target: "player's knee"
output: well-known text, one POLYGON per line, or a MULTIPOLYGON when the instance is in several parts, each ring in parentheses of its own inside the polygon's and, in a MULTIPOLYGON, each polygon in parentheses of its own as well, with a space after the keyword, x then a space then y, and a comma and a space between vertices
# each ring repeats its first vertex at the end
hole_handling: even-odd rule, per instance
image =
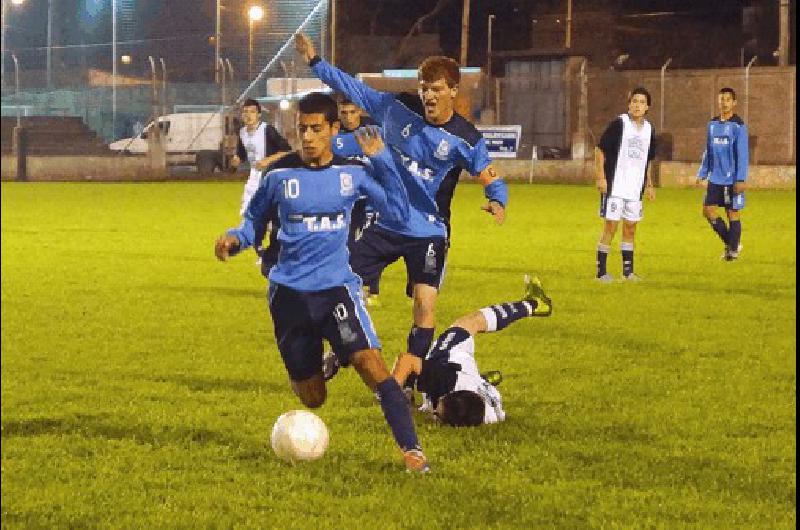
POLYGON ((326 399, 326 388, 323 380, 318 381, 307 381, 300 382, 292 381, 292 387, 295 393, 303 404, 305 406, 311 409, 319 408, 323 405, 326 399))
POLYGON ((716 218, 716 213, 714 208, 712 208, 704 206, 703 209, 703 215, 706 219, 710 221, 714 221, 716 218))
POLYGON ((368 386, 372 388, 390 376, 388 369, 377 348, 358 351, 351 355, 351 364, 368 386))

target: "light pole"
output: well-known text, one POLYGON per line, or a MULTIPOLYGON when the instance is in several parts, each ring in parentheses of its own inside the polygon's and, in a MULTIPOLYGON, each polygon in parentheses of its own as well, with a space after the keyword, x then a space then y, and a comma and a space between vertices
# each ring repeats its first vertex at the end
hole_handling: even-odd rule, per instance
POLYGON ((258 5, 252 5, 248 10, 249 34, 248 57, 248 76, 251 80, 253 76, 253 27, 255 22, 259 21, 263 18, 264 12, 263 8, 258 5))
POLYGON ((19 6, 23 4, 25 0, 2 0, 2 26, 0 29, 0 41, 1 39, 0 48, 0 52, 2 55, 2 86, 5 86, 5 46, 6 28, 7 24, 6 19, 7 13, 6 13, 8 1, 15 6, 19 6))
POLYGON ((493 20, 496 18, 494 14, 490 14, 488 17, 487 45, 487 76, 491 78, 492 66, 492 30, 493 20))
POLYGON ((48 90, 52 88, 52 36, 53 14, 53 0, 48 0, 47 36, 46 72, 46 81, 48 90))
POLYGON ((216 0, 216 7, 215 30, 214 44, 215 46, 214 70, 215 74, 215 83, 220 83, 220 69, 219 65, 220 57, 220 38, 221 16, 221 0, 216 0))

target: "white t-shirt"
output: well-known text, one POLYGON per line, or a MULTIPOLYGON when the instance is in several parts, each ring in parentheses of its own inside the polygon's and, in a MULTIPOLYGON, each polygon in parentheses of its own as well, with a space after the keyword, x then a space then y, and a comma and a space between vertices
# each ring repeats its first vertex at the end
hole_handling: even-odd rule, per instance
POLYGON ((647 168, 649 151, 651 145, 652 125, 644 118, 641 127, 637 126, 627 113, 620 115, 623 125, 623 130, 612 186, 607 195, 635 201, 640 200, 647 168))
POLYGON ((250 164, 250 171, 247 182, 244 189, 240 211, 243 214, 250 200, 259 186, 261 178, 262 171, 254 167, 254 163, 266 157, 266 124, 261 120, 255 130, 251 134, 248 130, 246 126, 241 128, 239 134, 243 145, 247 153, 247 158, 250 164))

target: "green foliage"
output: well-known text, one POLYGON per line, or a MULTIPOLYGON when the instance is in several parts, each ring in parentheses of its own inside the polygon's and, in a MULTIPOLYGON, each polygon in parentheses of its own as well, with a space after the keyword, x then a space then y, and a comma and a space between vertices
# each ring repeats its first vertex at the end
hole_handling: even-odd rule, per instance
MULTIPOLYGON (((269 447, 270 426, 283 411, 302 407, 291 392, 275 344, 265 301, 265 287, 251 251, 224 264, 213 259, 213 239, 237 221, 239 183, 107 184, 2 184, 2 523, 3 527, 503 528, 794 528, 796 503, 796 335, 796 193, 750 191, 743 219, 745 250, 737 263, 718 260, 723 248, 700 214, 700 190, 660 190, 657 202, 647 204, 637 237, 636 268, 644 283, 594 283, 595 247, 600 228, 595 191, 582 187, 512 185, 507 225, 499 227, 481 210, 481 187, 462 183, 454 201, 454 240, 438 311, 439 330, 462 314, 492 303, 519 299, 524 272, 538 272, 556 305, 552 318, 527 320, 478 339, 478 366, 502 371, 507 423, 473 429, 441 429, 417 414, 420 436, 434 471, 427 477, 407 476, 376 402, 352 370, 343 370, 330 384, 328 403, 318 411, 332 434, 328 453, 318 462, 293 467, 276 460, 269 447)), ((399 263, 384 275, 380 307, 371 311, 389 364, 404 347, 412 308, 403 294, 405 272, 399 263)), ((616 243, 608 267, 618 277, 621 259, 616 243)))

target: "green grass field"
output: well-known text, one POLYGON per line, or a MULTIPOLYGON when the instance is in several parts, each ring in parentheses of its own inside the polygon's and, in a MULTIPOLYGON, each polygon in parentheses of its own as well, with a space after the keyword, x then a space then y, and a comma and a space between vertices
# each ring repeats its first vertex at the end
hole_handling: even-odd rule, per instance
MULTIPOLYGON (((439 306, 439 330, 464 312, 520 297, 523 273, 538 272, 556 303, 552 318, 526 320, 478 339, 478 366, 503 371, 502 391, 508 418, 504 424, 472 429, 440 428, 417 414, 418 433, 434 468, 429 476, 408 476, 374 399, 351 369, 340 373, 330 384, 328 402, 318 412, 330 428, 331 444, 323 460, 294 467, 276 460, 269 446, 270 427, 279 414, 302 406, 289 389, 266 308, 265 287, 251 252, 223 264, 213 259, 213 239, 235 223, 242 184, 209 182, 154 184, 2 184, 2 527, 253 528, 793 528, 796 521, 796 230, 796 192, 750 191, 743 219, 745 249, 739 262, 720 262, 721 245, 700 215, 701 190, 660 190, 656 202, 647 204, 637 239, 636 267, 644 283, 599 285, 592 280, 599 228, 596 193, 587 187, 513 185, 507 225, 499 227, 481 210, 481 188, 462 183, 454 203, 454 240, 439 306)), ((388 363, 404 348, 411 308, 403 295, 404 271, 398 263, 383 276, 382 306, 372 311, 388 363)), ((621 268, 617 241, 609 261, 613 275, 621 268)))

